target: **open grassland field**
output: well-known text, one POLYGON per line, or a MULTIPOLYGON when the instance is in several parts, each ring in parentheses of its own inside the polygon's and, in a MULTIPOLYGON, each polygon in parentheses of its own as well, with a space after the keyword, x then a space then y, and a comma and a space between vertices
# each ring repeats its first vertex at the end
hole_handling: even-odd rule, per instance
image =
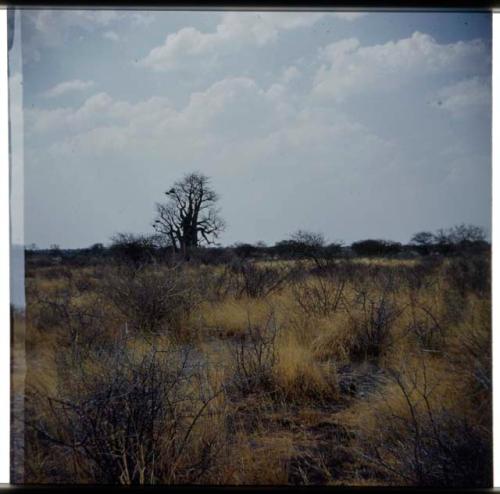
POLYGON ((143 263, 109 262, 82 267, 74 265, 37 266, 26 263, 26 313, 14 313, 13 405, 25 413, 13 426, 13 440, 17 444, 13 467, 14 480, 30 483, 140 483, 385 485, 478 487, 491 485, 492 466, 490 253, 467 256, 431 256, 408 260, 339 260, 326 263, 249 260, 212 265, 197 263, 143 263))

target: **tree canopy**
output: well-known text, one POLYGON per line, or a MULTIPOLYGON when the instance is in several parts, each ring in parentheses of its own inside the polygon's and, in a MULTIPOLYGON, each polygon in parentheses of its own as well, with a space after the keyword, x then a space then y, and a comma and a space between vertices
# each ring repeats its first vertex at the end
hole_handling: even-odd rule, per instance
POLYGON ((201 244, 209 245, 214 244, 220 233, 224 230, 225 224, 216 205, 219 198, 216 192, 211 186, 209 177, 199 173, 188 173, 164 193, 167 197, 166 203, 156 203, 157 215, 153 224, 156 231, 168 238, 175 252, 181 252, 185 257, 189 257, 190 250, 197 247, 201 244))

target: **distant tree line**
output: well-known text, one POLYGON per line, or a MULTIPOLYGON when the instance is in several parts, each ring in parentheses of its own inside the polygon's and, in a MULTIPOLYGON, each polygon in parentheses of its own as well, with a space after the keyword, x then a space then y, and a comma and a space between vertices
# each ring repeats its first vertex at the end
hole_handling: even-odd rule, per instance
POLYGON ((413 247, 422 255, 426 255, 434 253, 445 254, 483 249, 489 247, 484 230, 480 227, 473 225, 461 224, 448 229, 439 229, 434 233, 427 231, 422 231, 413 235, 410 242, 413 247))
MULTIPOLYGON (((253 259, 273 259, 280 260, 309 259, 319 264, 320 260, 355 257, 368 257, 407 258, 419 256, 449 256, 479 253, 490 249, 483 229, 477 226, 461 224, 448 229, 441 229, 435 232, 419 232, 413 235, 407 244, 381 239, 364 239, 345 246, 342 242, 327 243, 322 234, 300 230, 289 237, 270 246, 262 242, 255 243, 239 243, 229 246, 198 245, 190 248, 190 260, 208 264, 226 263, 235 258, 248 260, 253 259)), ((38 249, 33 244, 25 249, 28 259, 37 259, 38 263, 52 264, 60 262, 87 264, 112 260, 140 265, 149 263, 184 259, 183 252, 174 249, 162 234, 143 235, 127 233, 121 233, 114 236, 108 246, 98 243, 87 248, 77 249, 63 249, 54 245, 47 249, 38 249)))

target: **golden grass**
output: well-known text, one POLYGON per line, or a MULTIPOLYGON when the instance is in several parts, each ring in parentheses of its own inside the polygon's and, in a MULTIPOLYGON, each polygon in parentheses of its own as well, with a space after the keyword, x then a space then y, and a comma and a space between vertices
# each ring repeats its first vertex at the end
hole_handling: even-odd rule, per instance
POLYGON ((338 396, 338 390, 336 368, 333 363, 323 366, 315 360, 313 355, 309 348, 302 346, 293 336, 280 338, 277 346, 278 354, 277 362, 274 369, 276 382, 283 391, 286 399, 291 401, 318 400, 335 400, 338 396))
POLYGON ((411 266, 415 265, 418 261, 417 259, 402 259, 380 258, 361 257, 351 259, 350 262, 354 263, 374 265, 381 266, 390 266, 394 267, 401 266, 411 266))
POLYGON ((320 361, 327 361, 331 359, 337 362, 345 362, 349 357, 349 349, 347 346, 348 341, 346 341, 350 333, 344 329, 349 327, 349 317, 345 314, 336 316, 334 324, 333 321, 325 330, 321 331, 311 344, 311 350, 314 358, 320 361))
MULTIPOLYGON (((294 414, 292 422, 301 431, 303 443, 315 444, 316 437, 305 429, 332 419, 334 413, 326 410, 343 402, 338 382, 338 370, 344 364, 356 365, 368 358, 363 339, 367 314, 353 285, 348 282, 343 293, 346 306, 326 315, 311 314, 300 307, 289 284, 264 298, 235 298, 230 296, 217 302, 203 301, 190 313, 182 338, 167 334, 145 338, 139 334, 128 342, 138 356, 150 351, 152 343, 161 350, 173 349, 179 344, 193 344, 207 362, 208 384, 212 390, 221 389, 232 377, 231 357, 226 340, 237 340, 248 332, 249 326, 264 328, 272 316, 278 328, 275 344, 276 359, 272 372, 273 385, 281 392, 282 400, 272 400, 263 393, 227 401, 223 392, 211 405, 215 413, 199 422, 192 441, 193 457, 199 457, 205 443, 218 437, 221 450, 216 466, 205 479, 221 484, 287 484, 291 459, 298 454, 299 440, 277 419, 294 414), (255 415, 253 429, 242 425, 246 415, 255 415), (235 419, 236 430, 228 432, 227 422, 235 419), (268 420, 273 413, 276 420, 268 420)), ((358 434, 349 444, 353 452, 361 451, 368 442, 384 439, 385 426, 399 416, 404 424, 412 420, 408 399, 412 402, 419 417, 425 417, 427 404, 422 397, 425 386, 429 405, 436 411, 444 409, 457 414, 465 414, 472 420, 487 427, 488 388, 477 377, 478 371, 488 374, 491 330, 491 304, 488 298, 469 295, 462 301, 449 287, 442 267, 431 274, 431 283, 419 289, 403 285, 385 296, 397 313, 388 330, 388 337, 381 342, 378 365, 386 374, 390 370, 399 371, 410 392, 406 397, 396 382, 388 380, 368 396, 349 398, 348 406, 334 415, 335 421, 358 434), (437 330, 443 337, 432 342, 425 341, 415 328, 437 330), (458 321, 451 322, 449 313, 461 304, 463 311, 458 321)), ((69 351, 63 344, 66 328, 59 326, 42 330, 34 326, 33 318, 26 323, 26 346, 28 369, 26 380, 28 389, 53 396, 68 376, 58 376, 55 361, 56 352, 69 351)), ((87 289, 75 292, 71 300, 74 307, 85 308, 95 303, 97 279, 90 268, 74 268, 73 280, 92 281, 87 289)), ((48 298, 69 284, 65 278, 46 277, 52 268, 36 269, 31 282, 48 298)), ((111 334, 122 329, 122 319, 109 303, 101 302, 109 318, 102 330, 111 334)), ((349 262, 394 267, 415 265, 415 260, 355 259, 349 262)), ((375 279, 363 279, 363 288, 370 298, 377 299, 381 290, 375 279)), ((350 485, 377 485, 377 479, 357 478, 354 465, 350 485)), ((192 283, 196 283, 196 269, 222 270, 218 267, 189 268, 192 283)), ((104 363, 89 369, 97 375, 106 370, 104 363)), ((274 266, 290 266, 294 261, 273 262, 274 266)), ((33 303, 30 308, 34 315, 38 309, 33 303)), ((196 394, 200 390, 192 388, 189 393, 196 394)), ((270 261, 256 261, 269 266, 270 261)))
POLYGON ((198 318, 198 323, 204 327, 209 335, 221 337, 231 337, 244 334, 247 330, 249 326, 265 326, 272 313, 279 321, 283 316, 283 312, 277 309, 275 304, 269 301, 261 299, 242 298, 240 299, 229 298, 221 302, 213 303, 206 302, 202 303, 198 314, 193 317, 198 318))

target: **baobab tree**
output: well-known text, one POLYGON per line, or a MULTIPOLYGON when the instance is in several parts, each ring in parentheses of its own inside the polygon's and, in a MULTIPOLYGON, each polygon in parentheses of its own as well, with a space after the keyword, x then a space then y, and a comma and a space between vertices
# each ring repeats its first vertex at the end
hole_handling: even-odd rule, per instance
POLYGON ((202 244, 208 245, 213 244, 225 227, 224 221, 219 215, 219 211, 216 205, 219 196, 210 185, 210 178, 200 173, 191 173, 184 176, 182 180, 175 182, 172 188, 164 193, 168 198, 167 202, 156 204, 157 215, 153 224, 156 231, 167 237, 175 252, 181 252, 187 260, 190 250, 202 244))

